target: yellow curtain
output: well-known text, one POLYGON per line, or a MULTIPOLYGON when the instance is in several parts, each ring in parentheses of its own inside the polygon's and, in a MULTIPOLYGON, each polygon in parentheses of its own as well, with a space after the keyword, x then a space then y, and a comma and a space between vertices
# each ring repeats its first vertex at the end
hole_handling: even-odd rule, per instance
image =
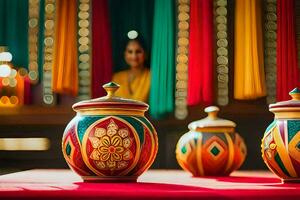
POLYGON ((234 53, 234 98, 243 100, 252 99, 258 98, 266 95, 265 77, 264 70, 262 31, 262 0, 236 0, 235 15, 235 23, 234 40, 235 44, 234 53))
POLYGON ((60 0, 56 2, 56 25, 55 29, 56 31, 55 35, 54 58, 53 56, 52 87, 54 92, 65 94, 70 94, 76 97, 78 90, 78 81, 77 58, 77 0, 60 0))
POLYGON ((113 75, 113 81, 119 84, 120 88, 117 90, 116 95, 124 98, 128 98, 137 100, 145 102, 148 102, 150 87, 150 83, 151 79, 150 70, 148 69, 144 69, 140 75, 134 79, 132 83, 129 84, 128 79, 129 81, 129 70, 122 71, 117 73, 113 75))

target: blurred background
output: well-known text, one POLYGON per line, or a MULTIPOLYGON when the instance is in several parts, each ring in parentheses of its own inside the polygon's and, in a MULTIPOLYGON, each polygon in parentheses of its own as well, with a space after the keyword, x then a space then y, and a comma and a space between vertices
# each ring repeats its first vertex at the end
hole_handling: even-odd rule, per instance
POLYGON ((299 68, 300 48, 300 1, 290 0, 138 0, 0 0, 0 173, 33 168, 67 168, 61 152, 61 140, 65 127, 75 114, 71 107, 76 102, 105 95, 102 85, 111 80, 114 73, 128 69, 128 65, 124 60, 124 47, 128 31, 135 30, 143 38, 151 73, 151 82, 148 102, 151 108, 147 116, 157 129, 159 140, 159 150, 157 158, 152 168, 179 168, 175 156, 175 149, 178 139, 188 131, 188 123, 206 117, 205 106, 214 105, 220 106, 219 116, 234 121, 237 125, 236 130, 244 139, 248 148, 248 155, 241 169, 267 169, 261 157, 261 139, 266 128, 273 119, 273 114, 268 111, 268 104, 289 99, 288 92, 295 87, 300 85, 299 68))

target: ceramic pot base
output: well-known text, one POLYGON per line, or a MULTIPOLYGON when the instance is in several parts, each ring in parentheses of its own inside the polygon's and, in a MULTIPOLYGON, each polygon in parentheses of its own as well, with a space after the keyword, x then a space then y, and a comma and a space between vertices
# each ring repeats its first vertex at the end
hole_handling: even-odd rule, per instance
POLYGON ((137 178, 139 177, 132 176, 134 177, 127 176, 129 177, 123 176, 114 176, 110 177, 106 176, 108 177, 91 176, 85 176, 81 178, 85 181, 83 182, 107 182, 105 183, 110 182, 137 182, 137 178))

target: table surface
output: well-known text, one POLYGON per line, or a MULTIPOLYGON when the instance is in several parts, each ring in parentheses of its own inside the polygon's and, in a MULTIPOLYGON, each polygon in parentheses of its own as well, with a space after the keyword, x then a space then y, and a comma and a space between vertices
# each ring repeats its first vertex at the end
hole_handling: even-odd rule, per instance
POLYGON ((300 183, 283 184, 277 177, 270 172, 266 171, 237 171, 228 177, 217 177, 199 178, 191 177, 190 174, 180 170, 150 170, 142 175, 139 179, 137 183, 85 183, 75 174, 69 170, 64 170, 60 169, 56 170, 40 170, 36 169, 4 175, 0 176, 0 198, 7 199, 30 199, 34 198, 41 199, 128 199, 221 199, 271 199, 294 198, 299 199, 300 195, 300 183))

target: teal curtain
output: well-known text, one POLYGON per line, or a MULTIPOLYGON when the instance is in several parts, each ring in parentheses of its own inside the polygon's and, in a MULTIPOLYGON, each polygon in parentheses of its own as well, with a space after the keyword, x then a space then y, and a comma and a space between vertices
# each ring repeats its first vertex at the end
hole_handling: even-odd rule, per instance
POLYGON ((172 0, 155 0, 154 7, 153 34, 152 40, 151 67, 151 76, 150 105, 150 113, 152 117, 156 118, 160 118, 168 113, 173 111, 174 105, 174 98, 175 54, 175 25, 174 27, 175 19, 175 5, 174 5, 176 1, 172 0))
POLYGON ((8 46, 10 52, 12 53, 13 57, 12 63, 17 67, 23 67, 28 68, 28 0, 0 0, 0 46, 8 46))
POLYGON ((150 50, 152 34, 153 14, 153 8, 154 0, 109 0, 110 17, 110 21, 112 29, 112 42, 113 56, 113 60, 114 72, 122 70, 127 69, 123 56, 123 52, 125 47, 125 43, 127 39, 127 33, 131 30, 136 30, 143 38, 147 47, 148 56, 150 57, 150 50))

